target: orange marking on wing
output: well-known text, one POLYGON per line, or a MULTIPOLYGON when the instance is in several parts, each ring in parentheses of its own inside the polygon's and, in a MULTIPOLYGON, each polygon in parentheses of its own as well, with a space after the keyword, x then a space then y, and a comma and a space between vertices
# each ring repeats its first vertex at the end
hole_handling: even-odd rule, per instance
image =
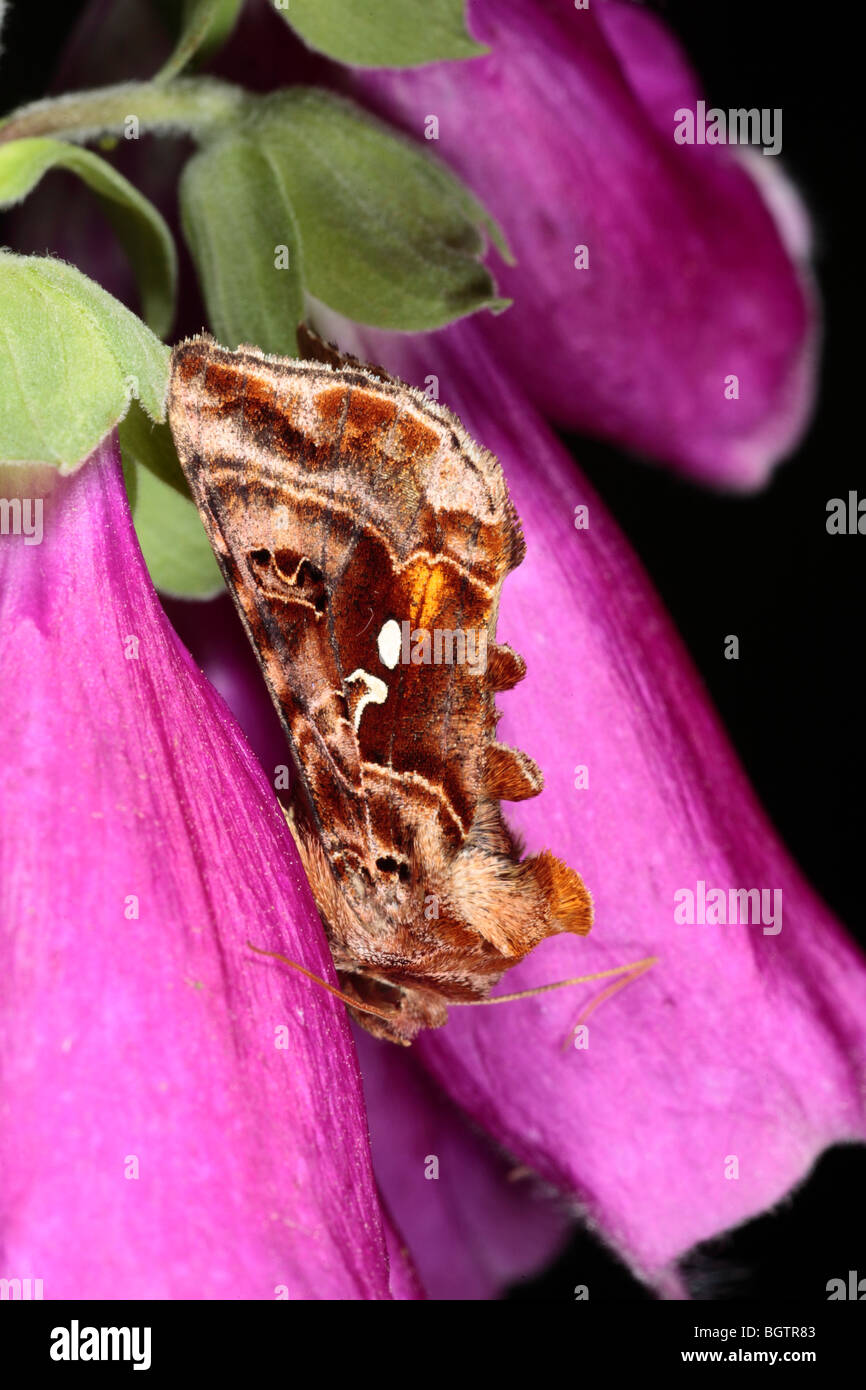
POLYGON ((322 426, 329 429, 338 425, 342 418, 347 390, 344 385, 337 385, 323 388, 316 392, 314 404, 317 416, 322 426))
POLYGON ((365 446, 378 452, 381 448, 397 414, 397 404, 392 400, 355 387, 350 400, 343 437, 344 447, 362 450, 365 446))
POLYGON ((443 566, 419 558, 406 569, 405 578, 409 590, 410 608, 410 620, 415 627, 428 628, 435 626, 435 620, 442 610, 442 602, 443 594, 447 589, 449 577, 443 566))
POLYGON ((404 414, 396 428, 401 451, 417 459, 428 457, 439 450, 442 435, 434 428, 413 415, 404 414))

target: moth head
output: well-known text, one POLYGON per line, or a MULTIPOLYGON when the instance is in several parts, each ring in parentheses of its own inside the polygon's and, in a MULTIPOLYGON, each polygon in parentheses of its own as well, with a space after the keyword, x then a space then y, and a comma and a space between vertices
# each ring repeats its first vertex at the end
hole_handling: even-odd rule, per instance
POLYGON ((432 990, 397 984, 380 979, 368 972, 337 969, 338 976, 352 1018, 373 1036, 407 1047, 422 1029, 442 1027, 448 1020, 447 1003, 443 997, 432 990), (368 1012, 369 1008, 376 1008, 376 1013, 368 1012))

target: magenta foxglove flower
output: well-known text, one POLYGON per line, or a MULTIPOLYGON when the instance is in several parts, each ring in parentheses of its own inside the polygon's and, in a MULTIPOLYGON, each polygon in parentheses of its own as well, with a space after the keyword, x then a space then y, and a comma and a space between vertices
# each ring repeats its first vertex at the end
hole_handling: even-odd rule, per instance
POLYGON ((688 1247, 773 1205, 802 1178, 825 1145, 866 1135, 863 1093, 865 962, 800 875, 761 811, 694 670, 641 568, 602 504, 487 350, 475 322, 450 329, 432 345, 392 338, 386 360, 416 383, 437 372, 443 398, 502 461, 527 538, 527 558, 504 586, 499 633, 525 656, 529 675, 513 692, 502 696, 501 737, 529 751, 546 773, 541 797, 506 809, 532 851, 548 845, 578 867, 594 895, 595 925, 585 943, 554 937, 511 973, 509 989, 518 989, 658 954, 658 965, 591 1015, 587 1047, 561 1049, 585 1001, 566 990, 500 1008, 455 1010, 449 1028, 418 1040, 424 1063, 443 1088, 521 1162, 573 1195, 639 1274, 664 1278, 688 1247), (761 889, 760 921, 734 922, 729 912, 699 912, 700 893, 761 889), (577 507, 588 507, 588 529, 575 529, 577 507))
POLYGON ((414 1052, 382 1045, 359 1028, 355 1032, 364 1083, 376 1176, 387 1205, 407 1245, 429 1297, 441 1300, 491 1300, 528 1275, 544 1268, 565 1243, 573 1227, 572 1203, 540 1185, 536 1175, 493 1145, 468 1112, 454 1105, 414 1052))
MULTIPOLYGON (((483 316, 483 338, 542 413, 559 423, 652 457, 699 481, 730 489, 758 488, 799 440, 813 407, 820 321, 809 263, 810 222, 781 168, 785 153, 765 156, 753 146, 676 143, 676 113, 703 100, 700 82, 675 38, 656 16, 630 0, 602 0, 581 11, 569 0, 513 0, 505 10, 493 0, 467 0, 469 27, 490 53, 467 61, 403 70, 366 71, 343 68, 306 50, 270 4, 249 5, 216 70, 260 91, 295 82, 322 84, 346 91, 421 142, 464 179, 504 228, 516 264, 495 263, 499 288, 514 301, 505 314, 483 316)), ((27 204, 18 215, 19 246, 45 235, 46 218, 58 222, 52 244, 124 299, 131 285, 96 212, 85 213, 42 209, 35 224, 27 204)), ((96 39, 117 7, 97 0, 88 11, 67 57, 64 80, 80 87, 104 81, 111 65, 96 39)), ((176 172, 171 157, 152 162, 134 148, 123 151, 132 176, 169 212, 176 172)), ((199 308, 186 308, 189 331, 201 327, 199 308)))
POLYGON ((332 78, 416 138, 435 136, 429 147, 459 173, 504 227, 517 264, 496 267, 500 289, 514 301, 506 314, 484 317, 482 340, 515 372, 527 397, 557 422, 653 456, 702 481, 736 489, 758 487, 799 438, 811 408, 816 360, 816 309, 806 263, 805 220, 774 156, 738 146, 676 143, 674 113, 702 99, 699 83, 677 43, 655 15, 627 0, 602 0, 581 11, 568 0, 471 0, 468 10, 472 31, 491 51, 469 63, 438 64, 411 71, 334 72, 332 78))
POLYGON ((108 441, 87 464, 44 496, 41 545, 12 534, 0 538, 0 658, 5 756, 0 773, 0 922, 2 926, 2 1129, 0 1133, 0 1242, 3 1277, 41 1279, 44 1298, 389 1298, 388 1239, 398 1296, 418 1296, 396 1237, 385 1229, 372 1175, 358 1069, 343 1006, 246 948, 285 949, 320 973, 331 969, 323 934, 279 806, 223 702, 196 669, 159 607, 132 530, 115 444, 108 441))
MULTIPOLYGON (((6 1150, 1 1212, 11 1258, 59 1294, 341 1297, 489 1297, 555 1251, 571 1211, 582 1210, 637 1274, 671 1297, 681 1294, 675 1263, 693 1245, 772 1205, 802 1178, 826 1144, 862 1136, 863 962, 796 871, 764 818, 675 634, 617 528, 548 429, 540 413, 664 459, 691 476, 737 488, 761 483, 801 430, 811 399, 816 318, 804 266, 804 221, 772 158, 754 154, 759 180, 730 149, 677 145, 673 113, 701 95, 675 44, 650 14, 613 0, 579 12, 566 2, 515 0, 506 17, 487 0, 473 0, 469 17, 489 56, 405 73, 351 73, 305 60, 304 73, 352 90, 419 138, 434 114, 440 151, 500 218, 518 261, 500 277, 514 307, 418 341, 337 327, 338 342, 439 393, 502 462, 527 534, 528 558, 505 585, 499 633, 528 659, 527 681, 502 699, 502 738, 532 754, 548 778, 542 798, 506 810, 533 850, 549 846, 582 872, 595 897, 596 925, 588 941, 549 940, 509 977, 515 990, 656 955, 654 968, 609 999, 603 983, 494 1008, 453 1009, 446 1029, 421 1038, 409 1056, 364 1037, 360 1051, 377 1184, 370 1168, 355 1058, 338 1004, 245 947, 248 938, 333 978, 323 936, 271 790, 224 708, 171 633, 144 575, 109 451, 56 491, 55 527, 32 553, 3 542, 3 618, 15 637, 2 654, 7 715, 24 757, 3 771, 10 966, 6 1150), (743 904, 750 920, 721 921, 719 904, 743 904), (526 1178, 534 1173, 559 1197, 551 1206, 526 1178)), ((192 650, 231 704, 268 770, 286 757, 248 653, 233 656, 218 634, 215 608, 175 614, 192 650)), ((297 77, 297 46, 270 12, 274 84, 297 77)))
MULTIPOLYGON (((515 690, 499 697, 502 738, 534 756, 546 775, 542 796, 504 809, 532 851, 549 847, 579 869, 595 897, 595 926, 586 941, 553 937, 508 975, 508 992, 657 956, 657 965, 590 1014, 582 1033, 573 1033, 584 1011, 599 1001, 606 982, 492 1008, 451 1009, 447 1028, 420 1036, 410 1056, 365 1039, 361 1054, 378 1181, 432 1292, 448 1286, 437 1267, 451 1255, 461 1195, 444 1200, 437 1184, 418 1181, 421 1162, 461 1144, 454 1114, 419 1076, 418 1061, 446 1095, 511 1156, 582 1210, 637 1275, 668 1296, 682 1296, 675 1263, 693 1246, 769 1208, 801 1181, 826 1145, 866 1136, 863 1100, 856 1078, 864 1056, 863 1002, 866 964, 801 876, 760 809, 693 667, 639 564, 600 501, 488 349, 476 320, 438 333, 434 343, 329 324, 344 345, 421 385, 435 375, 444 401, 501 460, 527 537, 527 558, 504 585, 498 633, 526 657, 529 674, 515 690), (744 890, 742 919, 726 920, 731 895, 744 890), (724 896, 725 916, 705 906, 712 892, 724 896)), ((258 677, 250 661, 218 662, 212 629, 203 652, 264 755, 279 761, 279 737, 256 693, 258 677)), ((495 1203, 506 1203, 507 1172, 501 1170, 498 1196, 474 1204, 478 1223, 489 1213, 488 1248, 523 1228, 524 1270, 535 1263, 527 1233, 538 1219, 555 1249, 557 1232, 532 1196, 510 1222, 495 1203)))

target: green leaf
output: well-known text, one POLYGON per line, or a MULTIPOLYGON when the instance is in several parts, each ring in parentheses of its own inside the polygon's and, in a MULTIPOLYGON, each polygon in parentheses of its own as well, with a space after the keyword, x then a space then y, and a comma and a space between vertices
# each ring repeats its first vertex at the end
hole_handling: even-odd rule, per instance
POLYGON ((189 598, 209 598, 223 591, 223 580, 205 531, 186 487, 168 427, 164 424, 153 425, 135 403, 119 429, 125 477, 136 530, 145 560, 155 587, 167 595, 189 598))
POLYGON ((174 52, 153 80, 161 83, 173 78, 187 66, 193 58, 204 59, 221 46, 229 36, 237 20, 244 0, 184 0, 181 32, 174 52))
POLYGON ((170 352, 132 312, 75 268, 52 258, 22 256, 0 251, 0 463, 51 463, 63 474, 73 473, 126 414, 131 398, 137 398, 154 420, 164 419, 170 352))
POLYGON ((494 280, 480 259, 486 249, 482 228, 504 249, 501 235, 475 199, 446 168, 347 101, 315 89, 298 88, 263 100, 256 125, 257 141, 267 153, 294 211, 300 235, 305 289, 327 305, 354 320, 382 328, 415 331, 435 329, 484 307, 499 310, 508 304, 497 297, 494 280))
POLYGON ((472 39, 466 27, 463 0, 274 0, 275 7, 310 46, 343 63, 364 67, 410 67, 442 60, 468 58, 489 51, 472 39))
POLYGON ((25 138, 0 146, 0 207, 11 206, 26 197, 46 173, 55 168, 67 169, 78 175, 97 195, 115 231, 126 250, 138 281, 144 318, 158 336, 168 334, 173 319, 177 268, 173 238, 159 211, 104 160, 88 150, 51 138, 25 138))
POLYGON ((217 141, 206 146, 187 163, 180 183, 180 201, 183 229, 195 262, 213 333, 227 347, 249 342, 270 353, 293 355, 297 351, 296 328, 304 316, 301 255, 295 220, 278 162, 271 158, 268 150, 250 138, 239 137, 217 141))
POLYGON ((177 454, 168 423, 154 423, 137 402, 133 401, 127 414, 118 427, 119 440, 124 458, 130 458, 146 467, 163 482, 172 487, 188 501, 191 496, 177 454))
POLYGON ((133 518, 142 552, 155 587, 164 594, 175 597, 206 599, 225 591, 223 579, 194 503, 181 495, 146 468, 136 465, 135 501, 133 518))

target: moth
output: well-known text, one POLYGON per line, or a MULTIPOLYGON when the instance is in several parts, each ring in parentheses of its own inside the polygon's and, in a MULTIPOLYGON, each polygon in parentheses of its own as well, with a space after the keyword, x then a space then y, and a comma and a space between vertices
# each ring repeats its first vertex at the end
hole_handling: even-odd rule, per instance
POLYGON ((530 757, 497 741, 495 695, 513 687, 526 673, 523 659, 495 638, 501 586, 524 556, 524 539, 500 466, 444 407, 380 370, 343 357, 306 332, 307 360, 273 357, 247 346, 230 352, 205 335, 181 343, 173 352, 168 413, 183 470, 287 735, 297 774, 287 815, 325 928, 343 995, 357 1021, 375 1035, 402 1044, 447 1021, 448 1004, 486 1000, 492 986, 540 941, 559 932, 587 933, 591 924, 591 899, 579 875, 548 851, 524 858, 499 806, 541 792, 542 774, 530 757))

